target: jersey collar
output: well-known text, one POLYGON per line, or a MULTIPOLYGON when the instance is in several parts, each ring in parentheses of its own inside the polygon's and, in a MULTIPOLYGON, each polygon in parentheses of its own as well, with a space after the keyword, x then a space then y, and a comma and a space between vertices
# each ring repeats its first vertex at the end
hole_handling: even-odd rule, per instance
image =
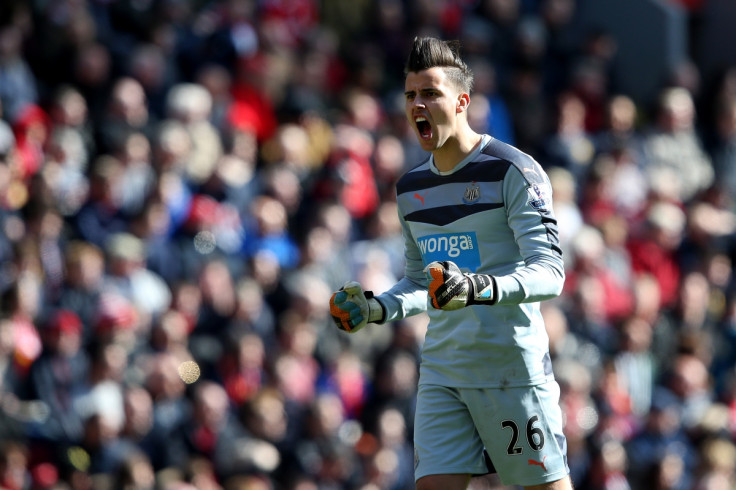
POLYGON ((491 136, 487 134, 481 134, 482 138, 480 144, 459 163, 451 170, 445 172, 438 170, 435 164, 433 155, 430 155, 429 163, 429 167, 432 172, 438 175, 444 176, 445 175, 450 175, 460 170, 469 163, 477 158, 480 153, 491 140, 491 136))

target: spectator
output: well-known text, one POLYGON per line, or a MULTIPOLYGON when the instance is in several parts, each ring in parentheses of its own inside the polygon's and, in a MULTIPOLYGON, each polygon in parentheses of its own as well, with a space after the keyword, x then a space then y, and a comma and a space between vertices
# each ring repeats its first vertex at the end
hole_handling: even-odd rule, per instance
MULTIPOLYGON (((560 246, 567 254, 571 248, 571 243, 584 224, 583 219, 583 214, 578 204, 578 193, 577 184, 571 172, 559 167, 549 169, 548 174, 550 179, 552 190, 555 197, 554 207, 554 211, 559 221, 565 224, 564 228, 560 230, 560 246)), ((564 258, 567 262, 571 256, 567 255, 564 258)))
POLYGON ((29 469, 30 456, 26 447, 19 443, 12 441, 3 441, 0 451, 0 485, 10 489, 20 489, 26 487, 29 483, 30 478, 29 469))
POLYGON ((43 351, 30 367, 27 383, 26 400, 41 400, 48 408, 50 418, 39 427, 39 432, 44 439, 63 444, 71 444, 80 442, 83 436, 84 420, 74 405, 75 396, 86 390, 91 360, 81 344, 81 320, 71 311, 60 311, 47 321, 42 331, 43 351))
POLYGON ((82 135, 77 131, 68 127, 54 127, 49 139, 46 161, 41 174, 43 181, 53 205, 64 216, 71 216, 77 213, 88 197, 89 183, 86 173, 89 157, 82 135))
POLYGON ((127 448, 118 437, 119 427, 116 420, 109 418, 105 412, 97 412, 87 417, 83 423, 83 432, 80 442, 80 446, 89 457, 89 465, 86 471, 93 477, 103 481, 110 480, 112 475, 121 469, 127 455, 127 448))
MULTIPOLYGON (((91 117, 88 100, 81 92, 79 88, 73 85, 63 85, 54 92, 50 104, 49 115, 54 129, 68 128, 79 135, 83 144, 83 151, 79 150, 87 159, 96 151, 94 144, 94 134, 91 125, 91 117)), ((84 161, 85 166, 81 168, 86 168, 87 161, 84 161)))
POLYGON ((104 153, 114 152, 126 139, 130 132, 139 131, 150 138, 156 122, 155 118, 148 110, 146 94, 140 82, 132 78, 124 77, 116 80, 111 90, 110 98, 104 113, 98 122, 96 134, 96 145, 99 152, 104 153))
POLYGON ((663 366, 658 366, 651 352, 652 348, 653 326, 640 317, 626 319, 620 329, 620 347, 614 357, 613 361, 618 378, 627 392, 631 407, 631 412, 638 417, 644 417, 650 409, 655 382, 658 378, 659 370, 663 366))
POLYGON ((203 66, 196 72, 195 82, 207 90, 212 100, 212 108, 209 115, 209 120, 213 124, 217 131, 224 135, 230 129, 227 118, 233 101, 232 92, 232 76, 224 66, 212 63, 203 66))
MULTIPOLYGON (((108 108, 108 96, 113 80, 113 72, 111 54, 105 45, 93 42, 81 47, 72 59, 70 81, 80 91, 88 105, 90 114, 90 119, 95 122, 100 122, 108 108)), ((97 137, 96 130, 93 130, 95 147, 99 149, 97 145, 97 137)))
MULTIPOLYGON (((152 431, 153 427, 153 402, 150 394, 145 388, 138 386, 130 386, 123 391, 123 399, 124 421, 119 436, 122 440, 146 454, 150 463, 159 462, 159 452, 167 442, 163 440, 158 441, 154 439, 152 431)), ((154 466, 154 470, 163 469, 154 466)))
POLYGON ((218 377, 223 385, 232 404, 239 406, 256 396, 266 385, 268 377, 265 364, 266 356, 263 341, 257 334, 244 334, 236 340, 235 345, 226 349, 217 367, 218 377))
POLYGON ((63 250, 65 246, 64 229, 64 222, 62 217, 55 208, 46 206, 42 204, 28 204, 26 213, 27 229, 27 235, 20 245, 30 253, 36 255, 38 262, 38 275, 44 279, 43 290, 44 297, 53 298, 57 296, 63 279, 63 250))
MULTIPOLYGON (((413 476, 406 470, 412 466, 406 463, 413 458, 413 451, 407 437, 406 422, 401 412, 394 408, 387 408, 379 412, 379 427, 376 433, 377 438, 375 448, 368 448, 364 464, 367 468, 363 470, 366 475, 364 479, 380 488, 388 488, 397 490, 414 488, 413 476)), ((365 446, 369 446, 371 441, 364 441, 365 446)))
POLYGON ((120 467, 114 476, 116 477, 114 484, 119 488, 154 488, 155 480, 155 475, 149 458, 142 452, 133 451, 124 458, 120 467))
POLYGON ((686 488, 690 485, 692 472, 696 464, 694 447, 689 442, 681 424, 680 414, 675 396, 664 390, 653 393, 652 408, 646 415, 645 424, 626 445, 629 466, 627 476, 633 488, 652 488, 661 483, 672 486, 686 488))
POLYGON ((263 143, 273 136, 278 124, 273 102, 268 95, 267 88, 268 83, 265 76, 266 60, 263 56, 256 55, 249 58, 241 58, 235 65, 235 73, 232 91, 234 99, 228 115, 228 123, 235 128, 249 130, 254 130, 258 141, 263 143))
POLYGON ((64 279, 55 302, 58 307, 72 311, 79 316, 83 330, 83 339, 84 345, 89 345, 93 338, 93 329, 99 305, 101 284, 105 266, 105 260, 102 250, 87 242, 73 241, 66 245, 64 260, 64 279))
POLYGON ((583 283, 590 287, 601 288, 601 303, 595 306, 602 309, 601 313, 604 321, 610 324, 615 324, 631 313, 633 305, 633 296, 629 285, 621 281, 612 268, 605 261, 606 246, 601 233, 597 229, 587 226, 582 228, 575 238, 571 250, 573 264, 567 275, 565 287, 573 291, 580 290, 583 283))
POLYGON ((706 442, 701 449, 703 463, 696 476, 696 480, 693 485, 697 488, 714 488, 718 486, 726 486, 733 485, 735 474, 734 461, 736 461, 736 449, 733 442, 724 438, 715 438, 706 442))
POLYGON ((273 472, 275 481, 287 485, 293 479, 301 475, 300 470, 296 467, 294 449, 292 445, 295 441, 289 434, 293 429, 284 404, 279 393, 267 387, 258 393, 256 397, 243 405, 240 417, 251 436, 247 444, 252 453, 252 464, 254 468, 249 472, 257 474, 260 479, 267 479, 264 474, 273 472))
POLYGON ((262 251, 268 251, 275 256, 281 267, 289 269, 295 267, 299 260, 299 250, 294 240, 288 232, 288 220, 287 211, 283 203, 272 197, 261 196, 253 204, 251 209, 253 220, 252 227, 246 235, 245 248, 246 257, 251 257, 262 251))
POLYGON ((176 71, 176 60, 167 55, 162 46, 158 44, 142 44, 137 45, 131 54, 128 62, 127 73, 140 83, 145 93, 149 112, 156 120, 164 117, 166 109, 166 98, 172 88, 174 81, 180 77, 176 71))
POLYGON ((613 94, 607 101, 601 129, 595 133, 597 153, 608 153, 617 149, 626 148, 638 166, 643 165, 642 159, 641 136, 637 126, 640 113, 633 99, 625 95, 613 94))
POLYGON ((641 230, 632 230, 627 246, 632 262, 632 270, 635 275, 650 274, 657 279, 660 291, 661 307, 672 306, 676 299, 678 286, 681 275, 680 266, 676 257, 676 251, 682 239, 685 225, 685 216, 682 210, 675 204, 664 202, 652 204, 648 210, 641 230))
POLYGON ((28 106, 37 104, 39 100, 36 77, 23 55, 23 33, 20 27, 13 24, 9 24, 0 29, 0 69, 0 104, 2 104, 4 115, 7 120, 14 124, 20 116, 22 111, 28 106))
POLYGON ((10 325, 14 346, 13 359, 19 375, 25 378, 32 365, 42 353, 43 348, 40 332, 38 327, 42 320, 41 303, 42 290, 40 279, 34 272, 25 271, 17 276, 11 288, 5 291, 2 298, 2 305, 10 325))
POLYGON ((373 213, 377 209, 379 196, 370 159, 375 144, 370 134, 365 131, 350 125, 341 125, 335 128, 335 144, 329 158, 325 172, 322 191, 318 197, 329 200, 336 199, 348 210, 353 218, 359 222, 373 213))
POLYGON ((102 155, 95 160, 91 170, 89 195, 87 201, 83 204, 78 213, 71 218, 76 233, 85 241, 104 249, 109 238, 113 233, 127 231, 128 223, 121 207, 121 191, 120 186, 124 169, 120 161, 109 155, 102 155))
POLYGON ((691 94, 684 88, 666 88, 661 91, 656 112, 656 118, 644 137, 644 167, 650 181, 655 182, 662 180, 669 182, 674 186, 670 197, 681 203, 687 203, 699 193, 708 188, 713 183, 713 168, 711 160, 706 152, 696 124, 696 110, 691 94))
POLYGON ((26 104, 17 112, 13 127, 15 135, 18 167, 22 179, 27 182, 39 172, 44 162, 44 151, 49 137, 50 127, 48 115, 43 108, 35 104, 26 104))
POLYGON ((195 387, 192 405, 192 421, 182 426, 183 438, 190 458, 202 457, 206 460, 213 462, 213 469, 218 480, 225 480, 230 476, 250 470, 249 464, 251 456, 245 451, 237 450, 244 436, 243 428, 232 411, 228 397, 222 386, 210 381, 203 381, 195 387))
POLYGON ((677 399, 682 427, 687 431, 693 431, 703 418, 707 410, 713 403, 710 387, 711 380, 705 363, 692 354, 678 354, 671 362, 668 370, 664 379, 664 384, 677 399))
POLYGON ((715 179, 716 186, 723 191, 724 195, 733 209, 733 199, 729 191, 736 188, 736 167, 734 163, 736 159, 736 99, 731 99, 718 106, 716 116, 715 129, 709 149, 709 153, 713 160, 715 179))
POLYGON ((543 78, 538 67, 519 64, 512 66, 508 82, 507 99, 517 146, 524 151, 531 154, 540 154, 547 132, 550 115, 549 104, 546 99, 543 87, 543 78))
MULTIPOLYGON (((594 162, 592 172, 596 174, 591 180, 600 179, 602 187, 600 199, 610 207, 609 211, 628 219, 635 220, 639 219, 647 204, 647 200, 650 190, 650 185, 637 162, 631 148, 623 146, 618 148, 614 148, 608 153, 600 153, 594 162)), ((591 212, 590 219, 596 222, 607 217, 606 215, 596 215, 591 212)))
POLYGON ((317 397, 317 384, 320 374, 320 366, 314 355, 317 344, 317 333, 314 325, 305 319, 300 319, 294 311, 283 314, 280 320, 279 352, 273 362, 273 383, 281 390, 288 401, 296 404, 304 409, 317 397))
POLYGON ((192 142, 184 126, 179 121, 167 120, 157 126, 152 142, 152 162, 157 178, 157 196, 165 206, 171 217, 171 222, 168 228, 162 231, 167 235, 172 234, 186 221, 190 209, 193 191, 186 173, 186 165, 192 150, 192 142))
POLYGON ((204 265, 199 274, 197 285, 201 293, 197 306, 196 319, 190 334, 189 344, 194 356, 202 365, 203 371, 208 372, 214 368, 226 349, 228 326, 237 309, 237 297, 233 277, 225 262, 218 260, 212 260, 204 265))
POLYGON ((140 367, 145 374, 144 387, 149 393, 153 402, 153 426, 151 430, 152 439, 159 442, 155 456, 152 461, 155 468, 183 468, 187 463, 189 459, 183 437, 184 427, 192 421, 191 405, 185 394, 185 386, 178 374, 178 360, 174 354, 163 352, 154 355, 151 359, 147 359, 140 367))
POLYGON ((592 469, 589 476, 592 478, 585 484, 595 488, 618 488, 623 490, 627 490, 632 488, 626 475, 628 459, 625 450, 619 441, 614 440, 604 442, 596 453, 592 469))
POLYGON ((177 84, 167 91, 166 106, 166 115, 182 124, 187 132, 191 146, 184 170, 189 180, 197 185, 209 179, 222 152, 222 141, 215 128, 210 121, 212 110, 212 95, 203 87, 196 84, 177 84))
POLYGON ((107 256, 108 269, 102 280, 102 286, 105 291, 112 294, 116 294, 128 300, 136 309, 143 320, 142 327, 148 330, 153 320, 167 310, 171 302, 171 292, 161 277, 145 267, 146 250, 142 241, 130 233, 116 233, 109 238, 105 249, 107 256))
POLYGON ((554 128, 545 140, 544 145, 543 159, 547 165, 561 167, 572 173, 576 181, 582 181, 586 177, 593 159, 595 149, 592 134, 585 128, 585 118, 586 108, 579 96, 573 93, 564 93, 557 96, 556 105, 554 128))
POLYGON ((269 352, 274 347, 275 341, 276 320, 275 313, 265 300, 262 289, 258 283, 252 278, 241 279, 236 285, 237 299, 238 306, 230 326, 230 335, 236 337, 255 332, 264 344, 264 348, 269 352))
POLYGON ((156 188, 155 173, 151 163, 151 149, 149 139, 139 132, 131 132, 120 141, 120 146, 115 148, 114 156, 119 160, 123 168, 119 183, 120 195, 120 206, 121 212, 128 216, 135 217, 142 213, 146 204, 153 194, 156 188))

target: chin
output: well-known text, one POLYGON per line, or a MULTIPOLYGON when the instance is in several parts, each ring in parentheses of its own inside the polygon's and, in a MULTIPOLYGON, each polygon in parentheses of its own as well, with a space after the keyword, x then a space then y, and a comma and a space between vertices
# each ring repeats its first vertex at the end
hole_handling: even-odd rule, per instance
POLYGON ((425 140, 421 138, 418 138, 418 141, 421 148, 426 151, 431 152, 439 148, 439 146, 437 142, 433 137, 433 139, 425 140))

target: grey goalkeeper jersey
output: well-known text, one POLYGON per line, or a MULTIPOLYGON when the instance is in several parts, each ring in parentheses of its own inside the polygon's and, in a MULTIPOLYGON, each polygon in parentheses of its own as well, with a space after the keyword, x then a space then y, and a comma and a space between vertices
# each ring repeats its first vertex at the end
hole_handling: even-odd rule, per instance
POLYGON ((558 239, 557 223, 552 210, 552 192, 547 175, 532 157, 485 134, 479 147, 450 172, 439 172, 431 159, 403 175, 397 184, 398 209, 405 242, 406 275, 393 287, 377 297, 386 310, 386 322, 427 311, 430 320, 422 350, 420 373, 420 383, 459 387, 489 387, 520 386, 539 383, 552 374, 549 353, 549 343, 538 302, 560 295, 564 280, 564 267, 558 239), (497 288, 496 303, 492 305, 474 305, 454 311, 436 310, 430 306, 427 293, 428 281, 422 269, 433 260, 452 260, 464 271, 494 275, 497 288))

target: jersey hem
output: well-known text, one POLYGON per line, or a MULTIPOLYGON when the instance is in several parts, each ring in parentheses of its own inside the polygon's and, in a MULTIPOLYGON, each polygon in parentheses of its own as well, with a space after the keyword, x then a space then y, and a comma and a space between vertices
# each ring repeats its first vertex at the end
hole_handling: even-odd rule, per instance
POLYGON ((437 468, 435 464, 433 468, 421 473, 415 472, 415 482, 423 477, 435 475, 457 474, 482 475, 490 473, 484 465, 481 465, 473 469, 457 467, 447 468, 437 468))
POLYGON ((541 478, 530 480, 523 480, 505 481, 499 474, 499 478, 504 485, 518 485, 523 487, 544 484, 553 482, 562 479, 570 474, 570 472, 566 470, 559 471, 547 474, 541 475, 541 478))
POLYGON ((514 388, 538 386, 555 381, 555 376, 553 374, 529 380, 523 380, 506 383, 474 383, 472 384, 438 380, 422 380, 420 374, 420 379, 417 385, 428 385, 439 386, 449 388, 476 389, 491 389, 514 388))

